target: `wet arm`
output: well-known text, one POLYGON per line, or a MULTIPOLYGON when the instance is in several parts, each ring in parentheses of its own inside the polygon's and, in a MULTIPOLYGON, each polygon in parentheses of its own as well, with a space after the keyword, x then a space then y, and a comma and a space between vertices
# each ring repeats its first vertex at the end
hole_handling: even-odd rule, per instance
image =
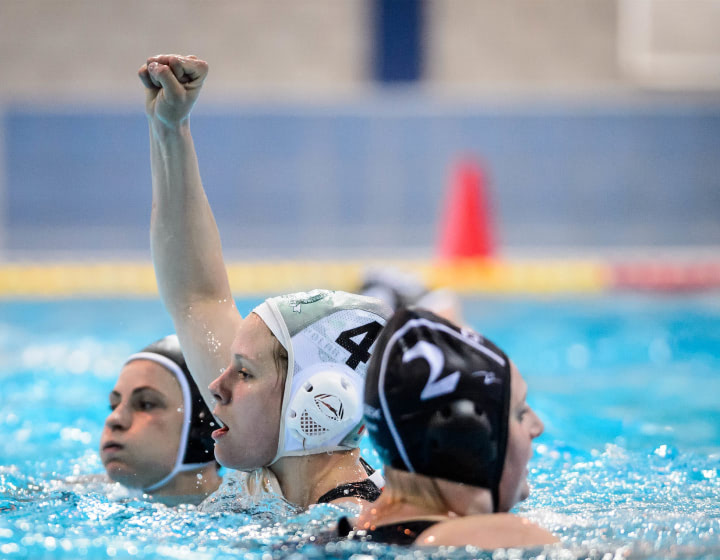
POLYGON ((151 223, 151 250, 161 299, 172 318, 189 367, 208 404, 212 407, 212 399, 207 387, 229 362, 229 347, 240 317, 233 300, 223 259, 219 233, 202 185, 197 158, 190 130, 189 115, 207 71, 207 66, 201 61, 181 59, 179 68, 175 58, 153 57, 140 71, 140 77, 149 93, 146 107, 149 121, 153 195, 151 223), (188 81, 182 83, 183 76, 189 76, 188 81), (194 79, 199 82, 191 89, 194 79))

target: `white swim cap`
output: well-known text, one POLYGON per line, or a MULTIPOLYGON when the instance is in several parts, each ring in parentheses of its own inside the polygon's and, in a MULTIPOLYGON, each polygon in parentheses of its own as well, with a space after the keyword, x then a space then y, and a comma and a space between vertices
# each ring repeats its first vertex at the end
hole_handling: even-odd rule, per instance
POLYGON ((254 309, 288 353, 288 364, 282 404, 278 450, 271 464, 282 457, 306 455, 357 448, 364 429, 362 400, 367 367, 375 341, 391 313, 390 307, 377 299, 338 291, 315 290, 270 298, 254 309))

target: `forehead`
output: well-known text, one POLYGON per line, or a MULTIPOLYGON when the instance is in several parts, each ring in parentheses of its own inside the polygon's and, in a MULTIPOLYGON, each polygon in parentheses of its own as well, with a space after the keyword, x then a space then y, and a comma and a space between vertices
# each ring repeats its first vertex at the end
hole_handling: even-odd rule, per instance
POLYGON ((169 398, 173 398, 182 399, 182 394, 179 383, 176 379, 174 375, 161 365, 148 360, 141 359, 130 362, 123 367, 113 390, 123 394, 129 394, 136 389, 142 387, 149 387, 161 393, 169 398))
POLYGON ((525 401, 527 394, 527 385, 525 381, 514 363, 511 362, 511 373, 510 377, 511 381, 511 403, 521 403, 525 401))
POLYGON ((271 331, 260 317, 254 313, 250 313, 241 323, 236 333, 231 348, 232 355, 240 355, 254 361, 262 361, 268 359, 272 359, 274 346, 274 337, 271 331))

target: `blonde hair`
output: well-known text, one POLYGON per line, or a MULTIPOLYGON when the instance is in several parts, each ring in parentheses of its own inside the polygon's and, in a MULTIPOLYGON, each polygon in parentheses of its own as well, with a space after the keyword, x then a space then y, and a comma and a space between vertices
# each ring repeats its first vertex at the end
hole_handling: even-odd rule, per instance
POLYGON ((438 487, 434 478, 429 477, 415 473, 411 473, 385 466, 384 475, 386 484, 382 495, 391 502, 402 502, 414 504, 445 515, 450 510, 438 487))
POLYGON ((271 332, 273 340, 273 359, 279 375, 278 379, 284 382, 287 376, 288 364, 289 356, 287 350, 282 345, 275 335, 271 332))

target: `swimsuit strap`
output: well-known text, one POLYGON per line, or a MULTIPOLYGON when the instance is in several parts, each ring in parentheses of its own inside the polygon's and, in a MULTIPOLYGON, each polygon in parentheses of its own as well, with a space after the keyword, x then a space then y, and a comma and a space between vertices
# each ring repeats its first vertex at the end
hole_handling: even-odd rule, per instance
POLYGON ((433 520, 416 520, 380 526, 366 532, 365 538, 374 542, 378 542, 390 544, 408 545, 413 544, 418 536, 425 530, 440 522, 433 520))
POLYGON ((331 490, 320 497, 317 503, 327 503, 340 498, 351 497, 357 497, 367 501, 374 502, 380 495, 384 484, 384 480, 380 472, 375 470, 366 460, 360 457, 360 464, 368 475, 368 478, 362 481, 343 484, 331 490))
POLYGON ((368 475, 368 479, 378 488, 382 491, 385 485, 385 481, 383 476, 380 471, 375 469, 362 457, 360 457, 360 464, 365 470, 368 475))
POLYGON ((347 537, 353 540, 371 541, 380 543, 402 545, 409 545, 413 544, 418 536, 430 527, 440 522, 436 520, 416 520, 378 526, 370 530, 354 530, 347 517, 343 517, 338 522, 337 531, 338 537, 347 537))
POLYGON ((352 482, 340 485, 324 494, 318 499, 318 503, 328 503, 341 498, 356 497, 371 502, 375 501, 381 495, 381 491, 369 478, 358 482, 352 482))

